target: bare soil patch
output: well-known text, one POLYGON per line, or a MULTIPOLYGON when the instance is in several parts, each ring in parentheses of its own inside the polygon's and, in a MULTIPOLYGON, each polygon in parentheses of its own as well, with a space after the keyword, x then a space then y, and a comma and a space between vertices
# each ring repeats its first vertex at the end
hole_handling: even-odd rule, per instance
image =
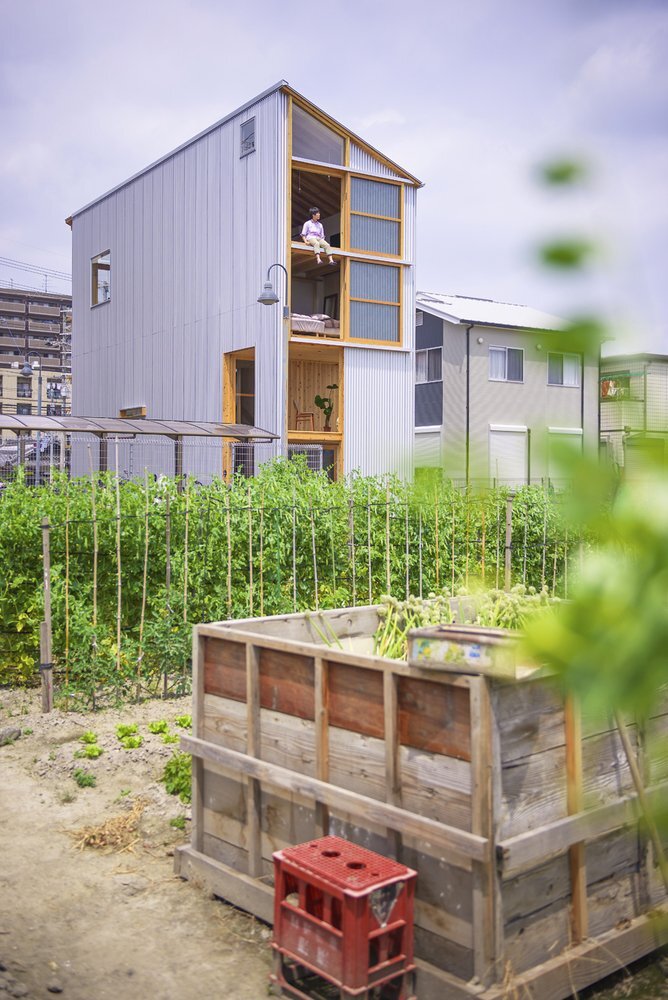
POLYGON ((163 744, 161 735, 148 733, 148 721, 167 720, 170 732, 180 732, 173 720, 190 712, 190 699, 159 700, 91 714, 58 711, 42 716, 37 693, 0 691, 0 731, 11 726, 21 730, 20 738, 0 748, 0 996, 46 998, 59 991, 69 1000, 181 1000, 229 997, 250 1000, 266 997, 270 957, 270 930, 256 920, 208 896, 202 888, 173 876, 173 849, 189 835, 189 818, 183 831, 170 826, 170 819, 189 815, 189 808, 167 793, 159 777, 177 746, 163 744), (123 750, 115 734, 118 723, 136 723, 144 740, 141 748, 123 750), (98 759, 75 759, 83 732, 94 731, 104 752, 98 759), (78 767, 95 776, 96 786, 79 788, 73 776, 78 767), (98 836, 100 847, 85 846, 86 834, 98 836))

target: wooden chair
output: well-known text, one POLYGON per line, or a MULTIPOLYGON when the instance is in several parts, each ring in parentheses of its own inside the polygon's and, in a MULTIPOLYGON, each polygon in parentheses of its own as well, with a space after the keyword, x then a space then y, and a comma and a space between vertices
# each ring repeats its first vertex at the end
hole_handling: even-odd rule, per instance
POLYGON ((300 411, 297 402, 293 400, 293 405, 296 412, 296 427, 297 431, 301 422, 311 426, 306 428, 315 431, 314 414, 312 411, 300 411))

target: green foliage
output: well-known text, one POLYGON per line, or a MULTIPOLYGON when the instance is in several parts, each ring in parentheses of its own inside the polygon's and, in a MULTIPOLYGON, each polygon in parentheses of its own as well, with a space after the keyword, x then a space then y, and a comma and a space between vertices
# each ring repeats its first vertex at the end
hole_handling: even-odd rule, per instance
POLYGON ((186 822, 185 816, 183 814, 173 817, 170 821, 170 826, 176 829, 180 830, 184 830, 186 822))
POLYGON ((163 777, 167 793, 179 796, 184 803, 189 803, 191 799, 191 765, 192 759, 190 755, 180 752, 176 752, 165 766, 163 777))
POLYGON ((570 238, 556 239, 540 247, 540 256, 544 264, 557 268, 574 270, 581 267, 591 259, 597 249, 591 241, 575 237, 570 238))
POLYGON ((121 741, 128 737, 136 735, 138 732, 138 726, 135 722, 131 724, 117 724, 116 731, 117 738, 121 741))
POLYGON ((167 733, 163 735, 162 740, 163 744, 174 744, 179 742, 180 738, 178 734, 171 734, 167 733))
MULTIPOLYGON (((120 483, 122 588, 120 642, 118 647, 115 481, 109 472, 98 475, 96 493, 98 526, 97 621, 93 624, 93 535, 91 481, 60 478, 36 491, 20 476, 5 488, 0 506, 0 564, 16 569, 0 578, 0 684, 16 685, 36 681, 39 656, 39 623, 43 617, 41 518, 47 516, 51 524, 53 655, 59 702, 68 707, 97 706, 103 698, 119 702, 135 696, 137 688, 159 694, 166 673, 172 694, 189 690, 192 623, 373 603, 388 591, 398 597, 467 586, 475 576, 491 587, 502 586, 506 490, 493 488, 481 493, 459 489, 438 477, 412 485, 393 478, 356 476, 332 483, 325 474, 308 471, 305 461, 278 461, 262 466, 255 478, 236 477, 230 485, 218 481, 179 492, 175 479, 149 480, 147 497, 143 482, 120 483), (147 499, 149 508, 149 537, 144 625, 140 643, 147 499), (167 558, 165 512, 167 495, 170 499, 170 588, 166 587, 167 558), (187 579, 185 553, 185 502, 189 517, 187 579), (65 522, 69 509, 69 561, 66 565, 65 522), (66 605, 68 616, 68 654, 65 658, 66 605)), ((565 595, 566 568, 580 539, 565 540, 558 496, 539 487, 522 487, 513 505, 513 581, 565 595)))
POLYGON ((91 787, 96 787, 96 777, 92 774, 78 767, 73 773, 73 777, 76 783, 80 788, 91 787))
POLYGON ((192 716, 188 714, 183 715, 178 717, 174 720, 176 726, 180 728, 188 729, 192 728, 192 716))
POLYGON ((96 745, 90 744, 83 749, 75 752, 74 757, 78 759, 84 758, 85 759, 97 759, 105 752, 102 748, 96 745))
POLYGON ((150 733, 155 734, 168 733, 168 724, 166 720, 160 720, 158 721, 153 721, 148 723, 148 729, 150 733))
POLYGON ((96 745, 98 738, 96 733, 92 731, 86 731, 80 738, 80 742, 90 745, 96 745))
POLYGON ((129 735, 124 737, 121 741, 123 748, 128 750, 140 748, 143 743, 143 737, 140 735, 129 735))

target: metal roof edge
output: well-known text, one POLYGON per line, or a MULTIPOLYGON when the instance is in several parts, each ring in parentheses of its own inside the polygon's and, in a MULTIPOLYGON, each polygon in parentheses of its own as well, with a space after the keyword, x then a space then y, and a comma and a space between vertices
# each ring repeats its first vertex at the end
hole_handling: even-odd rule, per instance
POLYGON ((284 90, 289 86, 285 80, 281 80, 274 85, 214 123, 137 172, 69 215, 65 221, 68 225, 72 224, 73 219, 95 205, 133 182, 159 165, 173 157, 186 148, 274 93, 280 90, 284 90))
MULTIPOLYGON (((462 325, 469 324, 482 327, 510 329, 522 332, 561 333, 568 329, 568 323, 565 319, 563 328, 536 326, 487 321, 463 316, 459 317, 447 312, 445 308, 440 308, 436 305, 424 303, 419 297, 421 293, 416 292, 416 309, 430 313, 456 325, 462 325)), ((515 303, 497 303, 501 305, 508 305, 517 308, 534 308, 515 303)), ((495 302, 495 300, 478 299, 474 301, 487 302, 495 302)), ((557 321, 560 317, 554 317, 557 321)))
POLYGON ((664 362, 668 363, 668 354, 648 353, 640 352, 642 353, 632 353, 601 356, 601 364, 613 363, 616 364, 624 362, 638 361, 640 360, 664 362))

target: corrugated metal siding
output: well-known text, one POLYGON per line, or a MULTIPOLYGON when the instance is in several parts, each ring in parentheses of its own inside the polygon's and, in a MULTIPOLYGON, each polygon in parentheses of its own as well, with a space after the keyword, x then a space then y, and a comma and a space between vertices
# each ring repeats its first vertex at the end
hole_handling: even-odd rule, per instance
POLYGON ((400 269, 394 266, 390 267, 385 265, 358 261, 351 261, 350 268, 351 296, 355 298, 370 299, 385 302, 399 302, 399 287, 400 269))
POLYGON ((350 336, 358 339, 384 341, 398 343, 400 334, 399 327, 399 306, 383 305, 375 303, 355 301, 350 302, 350 336))
POLYGON ((351 228, 350 247, 354 250, 363 250, 376 253, 399 255, 400 251, 400 223, 357 215, 350 215, 351 228))
POLYGON ((370 475, 381 475, 393 471, 407 479, 412 475, 413 422, 413 358, 406 352, 354 348, 345 348, 344 353, 345 375, 344 417, 344 469, 347 474, 359 469, 370 475))
POLYGON ((352 141, 350 144, 350 168, 364 172, 397 179, 401 179, 400 175, 374 157, 374 156, 352 141))
POLYGON ((351 210, 359 212, 398 219, 400 215, 400 206, 399 201, 401 189, 398 185, 385 183, 357 177, 351 177, 351 210))
POLYGON ((440 433, 435 432, 431 433, 415 433, 414 462, 415 468, 436 467, 440 465, 442 460, 441 449, 441 437, 440 433))
MULTIPOLYGON (((269 263, 286 263, 286 95, 276 92, 74 218, 73 227, 73 412, 80 414, 116 415, 120 407, 144 404, 152 417, 218 421, 222 414, 222 353, 256 344, 256 424, 278 432, 284 410, 281 307, 267 308, 256 303, 269 263), (91 257, 108 248, 112 253, 112 302, 89 309, 91 257), (240 123, 254 116, 256 123, 256 152, 240 159, 240 123)), ((282 275, 272 272, 282 294, 282 275)))

